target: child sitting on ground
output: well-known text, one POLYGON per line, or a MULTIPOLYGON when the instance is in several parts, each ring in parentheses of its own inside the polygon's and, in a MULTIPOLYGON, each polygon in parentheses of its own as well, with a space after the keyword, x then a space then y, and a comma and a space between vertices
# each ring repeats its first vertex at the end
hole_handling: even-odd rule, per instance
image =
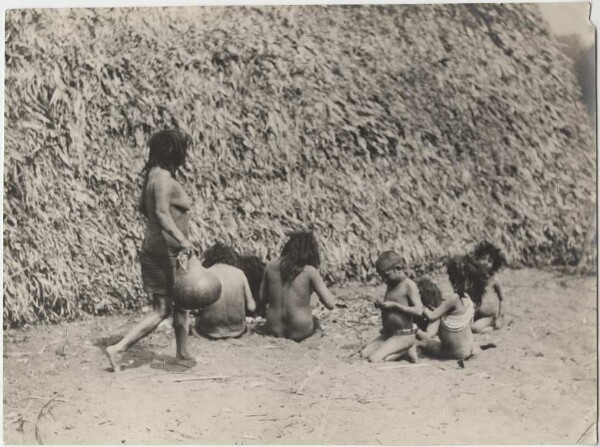
POLYGON ((372 362, 393 361, 406 355, 409 360, 416 363, 418 359, 416 349, 416 326, 413 322, 413 318, 422 316, 423 309, 417 285, 407 276, 403 268, 401 257, 395 251, 387 251, 382 253, 376 263, 376 270, 387 286, 384 300, 375 301, 376 307, 381 309, 382 325, 381 335, 366 345, 361 352, 361 356, 372 362))
POLYGON ((437 333, 433 325, 421 342, 419 346, 425 353, 438 358, 463 360, 477 353, 481 350, 474 343, 471 327, 474 314, 474 303, 480 304, 487 285, 487 277, 483 266, 479 264, 469 256, 457 257, 450 258, 447 267, 449 278, 455 293, 444 299, 442 303, 434 309, 426 308, 423 312, 424 316, 431 322, 437 323, 437 333), (431 339, 434 333, 439 336, 439 341, 431 339))
POLYGON ((490 242, 484 241, 477 245, 472 254, 473 258, 484 267, 485 271, 489 278, 488 283, 495 293, 485 293, 483 297, 480 305, 476 307, 474 321, 472 328, 473 333, 483 333, 488 332, 493 329, 500 329, 502 322, 502 305, 504 298, 503 292, 500 284, 496 277, 496 273, 506 264, 506 259, 500 249, 490 242))
POLYGON ((311 232, 300 232, 292 234, 283 249, 280 258, 267 265, 261 288, 262 301, 268 304, 266 315, 266 326, 269 333, 277 337, 283 337, 299 342, 313 335, 318 330, 322 331, 318 319, 312 315, 312 309, 310 303, 311 293, 316 292, 322 304, 330 310, 334 308, 334 298, 327 288, 317 269, 320 263, 320 259, 318 245, 314 236, 311 232))
POLYGON ((195 322, 195 329, 199 334, 211 339, 221 339, 242 336, 246 331, 246 312, 254 312, 256 307, 248 281, 243 271, 239 267, 241 262, 238 254, 232 248, 219 243, 217 243, 203 253, 203 266, 217 276, 221 283, 221 293, 218 300, 207 308, 199 310, 195 322))

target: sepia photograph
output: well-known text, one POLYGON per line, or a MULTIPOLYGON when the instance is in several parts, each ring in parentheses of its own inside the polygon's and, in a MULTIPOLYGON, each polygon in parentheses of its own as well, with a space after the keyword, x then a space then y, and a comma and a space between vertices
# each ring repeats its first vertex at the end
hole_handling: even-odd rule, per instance
POLYGON ((90 6, 21 6, 4 9, 3 239, 3 443, 10 445, 569 445, 598 443, 598 349, 596 37, 591 3, 505 3, 221 4, 90 6))

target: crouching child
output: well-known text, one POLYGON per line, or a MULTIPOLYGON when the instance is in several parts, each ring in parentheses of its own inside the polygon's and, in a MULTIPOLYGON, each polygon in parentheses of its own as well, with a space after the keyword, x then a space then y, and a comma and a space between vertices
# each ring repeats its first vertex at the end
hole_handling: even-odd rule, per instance
POLYGON ((376 270, 387 286, 384 299, 376 301, 375 306, 381 310, 382 322, 382 329, 380 335, 364 347, 361 352, 361 356, 373 362, 393 361, 405 356, 412 362, 417 362, 416 339, 417 329, 413 319, 421 316, 423 310, 418 287, 406 274, 403 268, 401 257, 394 251, 385 251, 376 262, 376 270))

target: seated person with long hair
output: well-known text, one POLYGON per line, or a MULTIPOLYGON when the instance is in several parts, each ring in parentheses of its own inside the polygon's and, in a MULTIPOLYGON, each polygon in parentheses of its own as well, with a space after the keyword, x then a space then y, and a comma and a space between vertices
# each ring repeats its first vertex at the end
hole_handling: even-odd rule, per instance
POLYGON ((320 264, 320 256, 317 242, 312 232, 299 232, 293 234, 283 248, 280 258, 270 263, 266 266, 264 278, 261 287, 261 295, 267 306, 266 328, 271 335, 287 338, 299 342, 313 335, 320 327, 318 319, 312 315, 310 300, 312 293, 316 293, 321 303, 330 310, 334 308, 334 298, 326 286, 317 268, 320 264))
POLYGON ((469 256, 457 256, 450 259, 447 265, 448 276, 455 293, 447 297, 435 308, 425 308, 422 315, 434 324, 421 336, 422 340, 419 346, 425 353, 434 357, 446 359, 465 359, 480 352, 480 347, 475 345, 471 327, 475 310, 475 306, 480 304, 487 285, 487 276, 483 267, 469 256), (436 335, 439 337, 439 341, 431 339, 436 335))

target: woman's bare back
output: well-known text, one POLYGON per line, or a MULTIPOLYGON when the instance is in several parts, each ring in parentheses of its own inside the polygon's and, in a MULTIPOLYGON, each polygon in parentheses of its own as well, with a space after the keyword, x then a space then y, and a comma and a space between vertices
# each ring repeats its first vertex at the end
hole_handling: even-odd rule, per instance
POLYGON ((272 334, 279 337, 283 337, 298 341, 303 340, 314 333, 315 328, 310 301, 313 291, 317 292, 322 302, 329 308, 333 308, 333 299, 317 287, 315 287, 315 274, 318 275, 318 279, 322 281, 318 272, 314 267, 306 266, 291 282, 283 283, 281 277, 281 265, 279 260, 271 263, 266 267, 264 288, 268 304, 267 315, 267 327, 272 334))

